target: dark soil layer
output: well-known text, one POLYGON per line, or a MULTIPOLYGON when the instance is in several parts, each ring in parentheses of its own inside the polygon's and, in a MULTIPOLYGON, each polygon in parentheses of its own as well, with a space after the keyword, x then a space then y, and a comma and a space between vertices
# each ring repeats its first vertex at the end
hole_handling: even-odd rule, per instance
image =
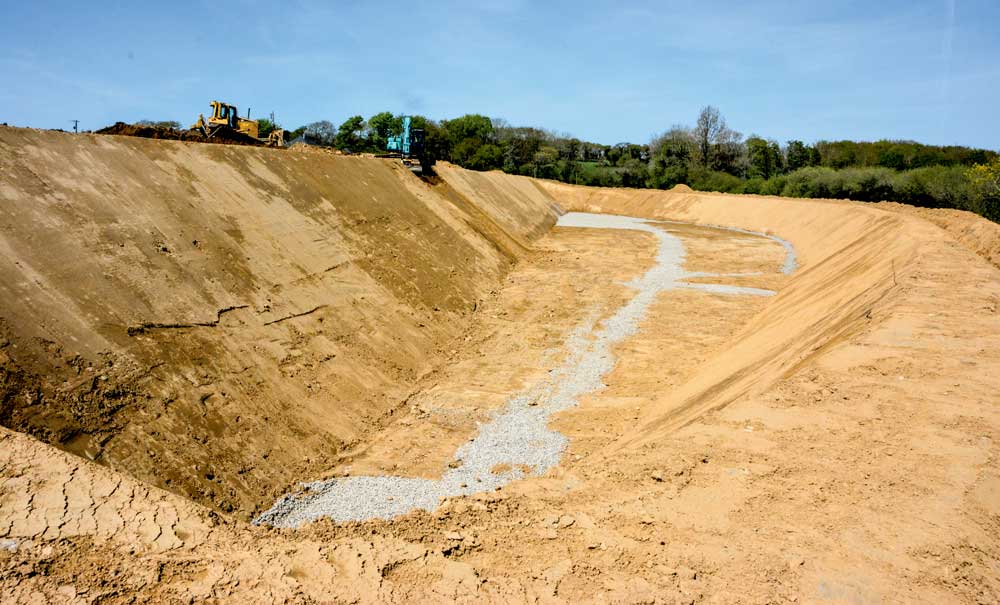
POLYGON ((184 130, 152 126, 145 126, 118 122, 113 125, 96 131, 96 134, 130 136, 156 139, 179 140, 194 142, 239 145, 264 146, 262 142, 248 135, 229 129, 221 129, 210 137, 206 137, 199 131, 194 129, 184 130))

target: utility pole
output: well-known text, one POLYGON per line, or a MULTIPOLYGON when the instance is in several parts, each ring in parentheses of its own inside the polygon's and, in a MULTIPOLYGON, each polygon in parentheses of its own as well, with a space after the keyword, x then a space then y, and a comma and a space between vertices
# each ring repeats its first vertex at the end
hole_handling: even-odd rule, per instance
POLYGON ((76 119, 72 120, 69 120, 74 123, 73 129, 74 133, 78 133, 78 126, 79 120, 74 120, 76 119))

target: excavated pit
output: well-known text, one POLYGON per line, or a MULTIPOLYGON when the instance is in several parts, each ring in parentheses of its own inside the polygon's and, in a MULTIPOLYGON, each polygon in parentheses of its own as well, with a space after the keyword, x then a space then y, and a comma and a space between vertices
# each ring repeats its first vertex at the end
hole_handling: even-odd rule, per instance
POLYGON ((814 597, 989 602, 1000 594, 992 569, 1000 559, 995 531, 1000 383, 1000 272, 975 252, 996 250, 997 228, 974 217, 933 214, 932 223, 895 207, 674 191, 594 189, 441 165, 432 185, 391 161, 249 147, 0 128, 0 425, 0 594, 6 602, 79 598, 110 602, 273 601, 651 601, 662 596, 763 602, 814 597))
MULTIPOLYGON (((253 522, 287 528, 325 517, 338 521, 361 521, 378 518, 389 519, 419 509, 431 512, 449 497, 493 491, 526 476, 542 476, 558 464, 567 445, 566 437, 548 426, 551 416, 577 405, 583 396, 593 394, 605 386, 601 380, 616 366, 612 348, 638 331, 647 311, 661 293, 683 287, 723 295, 773 296, 772 290, 732 285, 688 282, 689 277, 741 277, 739 273, 718 274, 685 272, 685 249, 682 240, 650 222, 639 218, 573 212, 559 217, 555 227, 638 231, 652 234, 657 241, 654 266, 626 285, 635 295, 597 326, 593 317, 583 319, 566 340, 560 353, 566 361, 524 392, 513 394, 472 439, 461 446, 439 480, 386 476, 366 476, 334 479, 301 484, 304 491, 285 496, 253 522)), ((794 270, 794 248, 782 241, 787 253, 781 271, 787 274, 794 270)), ((747 230, 729 230, 757 236, 747 230)))

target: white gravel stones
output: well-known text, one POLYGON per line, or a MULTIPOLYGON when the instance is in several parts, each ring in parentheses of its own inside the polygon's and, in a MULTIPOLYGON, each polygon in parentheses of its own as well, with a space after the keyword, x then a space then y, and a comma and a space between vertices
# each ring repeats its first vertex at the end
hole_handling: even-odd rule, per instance
POLYGON ((434 511, 442 498, 491 491, 526 475, 541 475, 558 464, 567 441, 563 435, 548 428, 549 416, 578 404, 580 396, 603 389, 602 377, 614 368, 612 346, 637 332, 639 323, 659 292, 676 288, 689 288, 721 294, 772 295, 772 291, 726 285, 685 283, 683 279, 699 275, 682 270, 686 252, 680 239, 642 219, 612 215, 570 213, 561 217, 556 226, 636 230, 652 233, 659 243, 655 266, 641 277, 625 284, 637 291, 632 299, 598 326, 593 313, 577 327, 565 343, 566 360, 543 381, 515 396, 484 425, 476 436, 457 450, 452 465, 439 480, 388 476, 366 476, 338 478, 302 484, 299 492, 285 495, 268 510, 255 519, 254 523, 290 528, 324 517, 340 522, 378 518, 387 519, 418 509, 434 511), (510 469, 499 473, 491 472, 498 467, 510 469))

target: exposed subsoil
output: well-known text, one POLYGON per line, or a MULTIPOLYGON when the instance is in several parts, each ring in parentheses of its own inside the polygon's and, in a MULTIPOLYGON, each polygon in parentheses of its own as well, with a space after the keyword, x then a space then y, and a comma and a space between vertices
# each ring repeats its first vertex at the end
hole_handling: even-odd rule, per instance
POLYGON ((154 139, 171 140, 179 140, 191 142, 237 145, 264 146, 263 142, 248 135, 229 129, 222 129, 209 138, 196 129, 180 130, 171 128, 130 124, 122 122, 117 122, 112 125, 96 131, 96 134, 109 135, 129 136, 154 139))
POLYGON ((857 603, 1000 602, 1000 270, 987 260, 997 241, 977 220, 945 213, 890 212, 863 204, 672 192, 589 189, 441 166, 433 188, 390 162, 305 153, 0 129, 0 348, 3 424, 0 430, 0 594, 5 602, 469 602, 857 603), (563 362, 562 346, 583 321, 607 319, 636 293, 625 284, 652 268, 658 244, 650 232, 551 227, 557 209, 655 218, 686 246, 685 272, 706 274, 696 281, 774 290, 777 296, 729 296, 681 287, 658 294, 635 333, 612 347, 616 363, 600 388, 550 421, 569 443, 556 468, 485 493, 447 498, 437 508, 388 520, 342 523, 321 520, 294 530, 252 526, 246 521, 300 481, 362 474, 436 478, 448 471, 454 453, 511 396, 539 382, 563 362), (780 271, 787 251, 775 239, 709 227, 719 225, 779 236, 793 245, 801 266, 790 275, 780 271))

